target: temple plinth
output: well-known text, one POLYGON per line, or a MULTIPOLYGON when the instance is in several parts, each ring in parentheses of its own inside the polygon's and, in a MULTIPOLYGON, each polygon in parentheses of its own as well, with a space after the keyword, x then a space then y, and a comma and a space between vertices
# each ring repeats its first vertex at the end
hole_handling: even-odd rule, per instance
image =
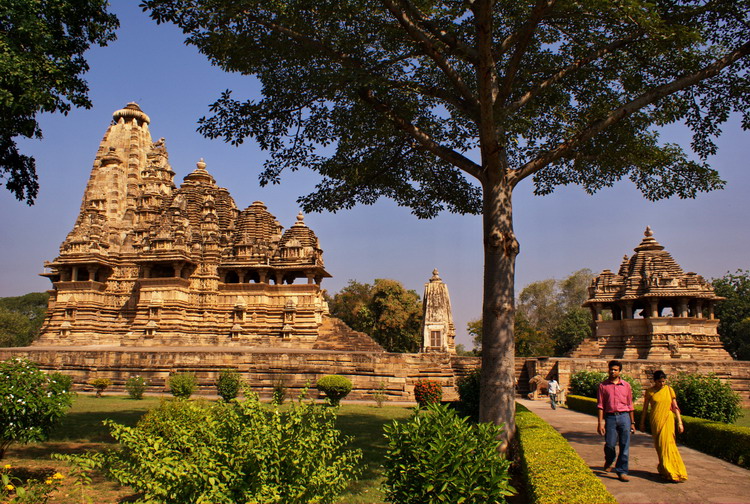
POLYGON ((642 240, 631 257, 625 256, 617 273, 606 270, 593 279, 589 291, 589 299, 583 304, 591 309, 596 329, 593 337, 587 339, 571 352, 571 357, 593 357, 635 359, 676 359, 731 360, 729 353, 724 349, 717 332, 718 322, 714 315, 715 302, 725 299, 716 295, 712 286, 699 275, 692 272, 685 273, 672 257, 654 238, 651 229, 647 227, 642 240))

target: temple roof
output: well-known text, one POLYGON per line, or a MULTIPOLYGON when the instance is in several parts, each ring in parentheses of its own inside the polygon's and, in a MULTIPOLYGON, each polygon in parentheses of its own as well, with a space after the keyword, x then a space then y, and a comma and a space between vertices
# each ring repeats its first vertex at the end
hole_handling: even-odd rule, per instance
POLYGON ((685 273, 673 258, 653 236, 651 228, 647 227, 641 242, 634 250, 634 255, 624 257, 617 274, 607 269, 593 279, 589 291, 589 298, 584 305, 617 301, 633 301, 645 298, 699 298, 715 300, 723 299, 715 294, 712 286, 701 276, 693 272, 685 273))

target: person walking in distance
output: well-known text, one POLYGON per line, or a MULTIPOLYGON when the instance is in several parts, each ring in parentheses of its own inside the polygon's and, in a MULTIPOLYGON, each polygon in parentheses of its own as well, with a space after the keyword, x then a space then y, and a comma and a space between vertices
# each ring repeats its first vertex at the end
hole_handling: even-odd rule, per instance
POLYGON ((604 471, 609 472, 614 470, 620 480, 624 482, 629 481, 628 470, 630 436, 635 433, 634 412, 631 385, 619 377, 623 366, 618 360, 613 360, 608 363, 608 378, 599 385, 597 396, 598 420, 597 433, 605 437, 604 453, 605 457, 604 471))
POLYGON ((552 409, 556 409, 557 405, 557 396, 559 392, 560 388, 558 382, 553 377, 548 383, 548 393, 552 409))

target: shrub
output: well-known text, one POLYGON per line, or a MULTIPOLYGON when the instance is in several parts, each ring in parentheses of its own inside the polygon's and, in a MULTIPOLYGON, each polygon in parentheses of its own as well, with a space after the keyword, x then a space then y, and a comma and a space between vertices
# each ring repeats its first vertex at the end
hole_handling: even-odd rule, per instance
POLYGON ((273 382, 272 398, 272 402, 275 404, 280 405, 284 403, 286 397, 287 391, 286 387, 282 379, 278 379, 273 382))
MULTIPOLYGON (((617 504, 615 498, 564 438, 550 425, 521 405, 516 405, 516 421, 517 431, 516 436, 521 474, 531 504, 601 504, 608 503, 617 504)), ((588 402, 593 400, 588 398, 580 398, 588 402)))
MULTIPOLYGON (((569 386, 570 394, 596 398, 599 384, 607 378, 607 373, 592 371, 587 371, 579 371, 571 375, 569 386)), ((626 381, 631 385, 633 401, 637 400, 642 394, 642 385, 637 379, 625 374, 621 374, 621 379, 626 381)))
POLYGON ((318 390, 322 391, 330 401, 333 406, 337 406, 341 400, 349 394, 352 389, 352 383, 348 378, 338 375, 326 375, 319 379, 316 385, 318 390))
POLYGON ((381 381, 378 387, 372 394, 378 408, 382 408, 383 404, 387 399, 385 382, 381 381))
POLYGON ((109 478, 142 493, 143 502, 158 502, 166 504, 256 502, 281 504, 285 503, 332 502, 359 473, 360 450, 345 449, 349 440, 335 428, 336 410, 309 402, 296 401, 287 409, 262 404, 255 393, 247 393, 244 399, 230 402, 186 401, 163 401, 159 407, 147 413, 134 428, 106 421, 112 435, 119 443, 119 449, 66 457, 76 465, 82 458, 90 461, 109 478))
POLYGON ((13 358, 0 363, 0 460, 4 455, 5 451, 12 442, 28 443, 48 440, 49 433, 63 416, 72 403, 72 395, 70 388, 72 381, 69 377, 55 373, 47 375, 26 359, 13 358))
POLYGON ((414 389, 415 399, 421 408, 429 404, 441 402, 442 396, 442 387, 439 382, 427 379, 420 379, 415 384, 414 389))
POLYGON ((490 423, 473 424, 443 404, 429 403, 426 411, 416 411, 412 417, 403 423, 396 421, 383 427, 388 444, 384 465, 386 499, 395 504, 463 503, 468 504, 503 503, 506 497, 516 493, 509 483, 508 469, 510 464, 498 451, 499 437, 502 428, 490 423))
POLYGON ((178 399, 189 399, 197 387, 197 380, 195 374, 191 372, 183 372, 177 373, 171 375, 168 380, 168 384, 171 394, 178 399))
POLYGON ((460 399, 460 403, 459 408, 462 413, 470 417, 476 421, 479 417, 480 389, 480 382, 481 368, 476 368, 466 375, 458 379, 457 384, 458 392, 460 399))
POLYGON ((125 386, 130 398, 136 400, 141 400, 146 389, 149 383, 142 377, 137 375, 136 376, 132 376, 126 381, 125 386))
POLYGON ((103 392, 111 385, 111 380, 107 378, 97 378, 90 381, 89 383, 93 386, 96 391, 96 397, 101 397, 103 392))
POLYGON ((607 374, 602 372, 592 371, 579 371, 571 375, 569 385, 569 390, 571 394, 589 397, 596 398, 599 384, 607 378, 607 374))
POLYGON ((234 369, 225 369, 220 372, 216 385, 218 395, 227 403, 238 396, 242 383, 241 377, 238 371, 234 369))
POLYGON ((721 380, 713 374, 706 375, 698 373, 694 374, 681 373, 671 380, 671 385, 674 389, 681 412, 685 415, 726 423, 734 423, 741 413, 741 400, 739 394, 733 391, 729 385, 721 380))

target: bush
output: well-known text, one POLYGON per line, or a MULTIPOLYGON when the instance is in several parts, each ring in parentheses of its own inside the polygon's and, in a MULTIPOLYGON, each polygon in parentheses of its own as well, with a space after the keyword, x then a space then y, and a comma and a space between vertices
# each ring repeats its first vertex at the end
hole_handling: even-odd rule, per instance
POLYGON ((216 385, 218 395, 227 403, 238 396, 242 383, 241 377, 238 371, 234 369, 225 369, 220 372, 216 385))
POLYGON ((500 433, 503 428, 490 423, 473 424, 446 406, 429 402, 426 411, 416 411, 412 417, 403 423, 396 421, 383 427, 388 444, 384 465, 386 499, 395 504, 463 503, 468 504, 503 503, 506 497, 516 493, 509 483, 509 462, 498 451, 500 433))
MULTIPOLYGON (((531 504, 601 504, 608 503, 617 504, 615 498, 564 438, 550 425, 521 405, 516 405, 516 437, 522 478, 531 504)), ((588 398, 580 398, 588 402, 593 402, 588 398)))
POLYGON ((442 396, 442 387, 439 382, 427 379, 420 379, 415 384, 414 389, 415 399, 421 408, 429 404, 441 402, 442 396))
POLYGON ((569 393, 586 397, 596 398, 599 384, 607 378, 607 374, 602 372, 590 371, 579 371, 571 375, 569 385, 569 393))
POLYGON ((457 384, 458 392, 460 399, 460 403, 459 408, 462 413, 470 417, 476 421, 479 417, 480 389, 480 382, 481 368, 476 368, 466 375, 458 379, 457 384))
MULTIPOLYGON (((746 468, 750 469, 750 428, 731 425, 683 415, 682 418, 685 429, 682 434, 677 433, 677 440, 682 444, 707 454, 717 457, 746 468)), ((597 414, 596 399, 569 395, 567 395, 567 404, 570 409, 593 415, 597 414)), ((639 404, 635 409, 635 422, 639 423, 642 410, 639 404)))
POLYGON ((731 424, 735 422, 741 413, 741 400, 739 394, 733 391, 729 385, 721 380, 713 374, 706 375, 698 373, 694 374, 681 373, 671 380, 671 385, 675 391, 678 403, 682 413, 689 416, 731 424))
POLYGON ((111 385, 111 380, 107 378, 97 378, 90 381, 89 383, 93 386, 96 391, 96 397, 101 397, 103 392, 111 385))
POLYGON ((381 381, 380 380, 378 388, 372 393, 373 398, 375 401, 378 408, 382 407, 384 402, 387 400, 386 387, 385 382, 381 381))
POLYGON ((148 383, 145 379, 140 376, 136 375, 137 376, 132 376, 126 381, 125 386, 130 398, 136 400, 141 400, 146 389, 148 385, 148 383))
POLYGON ((134 428, 106 421, 112 435, 119 443, 119 449, 67 457, 74 465, 85 459, 104 472, 106 477, 141 492, 143 502, 157 502, 167 504, 256 502, 281 504, 285 503, 332 502, 359 473, 360 450, 345 449, 350 440, 337 431, 335 410, 301 400, 284 409, 262 404, 255 393, 246 393, 246 399, 229 402, 187 401, 163 401, 159 407, 147 413, 134 428))
POLYGON ((12 442, 28 443, 46 441, 52 429, 64 415, 66 411, 72 404, 71 379, 58 373, 47 375, 26 359, 14 358, 0 363, 0 460, 4 455, 5 451, 12 442))
MULTIPOLYGON (((569 391, 570 394, 593 398, 597 398, 598 388, 599 384, 608 377, 607 373, 592 371, 579 371, 570 376, 569 391)), ((637 400, 642 394, 642 385, 637 379, 625 374, 621 374, 621 379, 625 380, 631 385, 633 401, 637 400)))
POLYGON ((316 385, 318 390, 322 391, 330 401, 333 406, 337 406, 341 400, 349 394, 352 389, 352 383, 348 378, 338 375, 326 375, 319 379, 316 385))
POLYGON ((283 380, 281 379, 273 381, 272 400, 273 403, 279 405, 283 404, 286 398, 287 390, 283 380))
POLYGON ((177 373, 171 375, 168 380, 168 384, 171 394, 178 399, 189 399, 197 387, 197 380, 195 374, 191 372, 183 372, 177 373))

